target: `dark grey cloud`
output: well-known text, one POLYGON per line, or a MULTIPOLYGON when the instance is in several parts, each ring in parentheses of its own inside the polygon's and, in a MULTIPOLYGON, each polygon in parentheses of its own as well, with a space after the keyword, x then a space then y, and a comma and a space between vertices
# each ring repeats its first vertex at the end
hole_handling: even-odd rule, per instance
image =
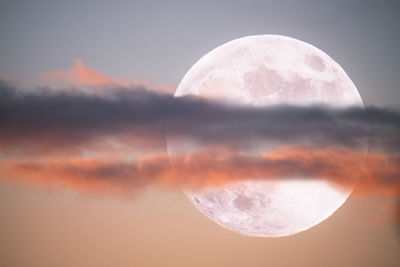
POLYGON ((204 145, 221 145, 225 144, 241 146, 265 144, 303 144, 317 146, 342 146, 348 148, 365 148, 368 140, 374 149, 380 149, 390 152, 396 152, 400 147, 400 112, 394 109, 371 107, 352 107, 341 109, 324 106, 275 106, 263 108, 236 106, 226 103, 209 101, 192 97, 173 98, 172 96, 143 88, 111 88, 99 95, 90 94, 74 89, 56 91, 48 88, 43 88, 30 92, 24 92, 2 82, 0 86, 0 150, 7 151, 40 145, 43 150, 73 146, 80 146, 97 139, 122 134, 149 144, 157 144, 152 148, 165 149, 165 136, 167 132, 169 137, 187 140, 204 145))
POLYGON ((99 96, 86 94, 81 91, 73 89, 65 90, 53 90, 49 88, 39 88, 33 92, 25 92, 16 89, 2 82, 0 86, 0 147, 12 149, 13 147, 34 146, 39 143, 43 150, 72 146, 78 146, 95 139, 117 134, 130 133, 138 138, 145 137, 149 139, 160 140, 165 136, 165 124, 167 117, 166 112, 171 99, 170 95, 154 93, 143 88, 114 88, 106 95, 99 96))

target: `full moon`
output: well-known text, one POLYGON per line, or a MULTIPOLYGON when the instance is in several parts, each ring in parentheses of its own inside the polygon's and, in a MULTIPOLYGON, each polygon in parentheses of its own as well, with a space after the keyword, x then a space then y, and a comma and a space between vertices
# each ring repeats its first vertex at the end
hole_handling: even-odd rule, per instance
MULTIPOLYGON (((195 63, 186 74, 175 92, 174 97, 191 95, 226 101, 237 104, 259 107, 281 104, 289 104, 298 105, 327 104, 335 107, 364 106, 356 87, 340 65, 325 53, 312 45, 289 37, 274 35, 256 35, 234 40, 220 46, 208 53, 195 63)), ((232 183, 223 187, 203 188, 199 191, 184 190, 192 203, 207 217, 226 228, 244 235, 268 237, 288 236, 311 228, 329 217, 345 202, 352 190, 340 189, 326 181, 315 179, 301 179, 306 177, 299 177, 299 179, 266 181, 255 181, 249 180, 232 183)), ((172 156, 191 148, 183 141, 178 141, 168 138, 168 152, 172 156)))

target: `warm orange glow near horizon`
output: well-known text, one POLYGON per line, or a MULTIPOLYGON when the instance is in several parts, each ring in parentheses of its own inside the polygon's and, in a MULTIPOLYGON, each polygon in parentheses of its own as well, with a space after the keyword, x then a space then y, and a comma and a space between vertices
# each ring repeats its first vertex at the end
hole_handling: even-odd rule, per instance
POLYGON ((270 151, 258 157, 242 155, 236 152, 215 150, 206 150, 170 159, 167 154, 159 153, 144 157, 134 161, 128 161, 110 156, 108 160, 101 158, 81 158, 61 159, 39 158, 35 160, 3 160, 0 164, 0 170, 8 180, 23 180, 43 184, 47 186, 56 185, 74 189, 80 192, 125 195, 154 185, 178 190, 182 187, 198 190, 203 187, 214 186, 221 186, 232 182, 249 179, 299 179, 296 177, 319 177, 310 179, 321 179, 343 187, 351 187, 357 183, 356 194, 370 194, 397 195, 400 191, 400 183, 393 178, 400 175, 400 168, 398 162, 382 154, 330 148, 326 149, 293 147, 286 147, 270 151))

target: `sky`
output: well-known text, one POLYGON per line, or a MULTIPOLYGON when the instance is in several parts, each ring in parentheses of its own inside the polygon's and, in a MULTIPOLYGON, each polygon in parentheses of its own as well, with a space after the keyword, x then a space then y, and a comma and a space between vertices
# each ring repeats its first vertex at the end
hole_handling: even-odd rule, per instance
MULTIPOLYGON (((391 184, 400 172, 397 163, 399 116, 397 111, 400 95, 398 70, 400 55, 397 50, 400 37, 398 16, 400 5, 395 1, 300 1, 1 1, 0 16, 0 79, 0 108, 3 124, 0 128, 0 210, 2 217, 0 224, 0 266, 267 266, 399 266, 400 230, 396 214, 398 200, 390 189, 398 190, 398 183, 391 184), (387 131, 373 133, 381 150, 371 150, 368 177, 379 172, 379 177, 359 186, 344 205, 327 220, 305 232, 283 238, 256 238, 239 235, 217 225, 200 213, 179 189, 181 185, 199 187, 197 176, 203 176, 200 170, 189 182, 180 178, 189 176, 192 168, 200 163, 210 166, 202 153, 192 158, 195 165, 180 160, 172 180, 165 156, 152 158, 150 152, 158 152, 164 144, 159 122, 167 119, 163 109, 186 72, 203 54, 228 41, 253 34, 280 34, 298 39, 319 47, 341 65, 357 87, 373 123, 383 125, 387 131), (145 179, 134 181, 134 191, 122 171, 139 172, 138 165, 124 165, 116 161, 102 162, 94 161, 90 152, 106 160, 124 158, 131 147, 138 147, 138 154, 130 155, 135 159, 148 155, 142 166, 148 166, 150 175, 145 179), (124 115, 137 112, 137 106, 144 110, 158 109, 134 118, 124 115), (392 169, 380 169, 385 158, 394 161, 392 169), (104 138, 123 147, 115 150, 104 138), (138 139, 127 137, 124 131, 134 132, 138 139), (75 110, 58 108, 74 104, 75 110), (76 157, 83 148, 85 157, 76 157), (160 179, 153 179, 156 170, 160 179), (21 96, 19 90, 27 92, 21 96), (126 127, 132 123, 137 127, 126 127)), ((188 116, 175 116, 174 126, 176 136, 188 136, 206 145, 230 145, 239 139, 230 131, 232 117, 257 118, 276 111, 289 120, 303 112, 322 112, 328 117, 340 118, 338 123, 356 123, 357 127, 343 128, 348 135, 344 138, 336 138, 342 134, 332 131, 320 144, 332 144, 343 150, 327 151, 317 145, 311 150, 284 150, 266 156, 261 163, 281 171, 282 162, 271 161, 277 154, 297 172, 321 174, 317 168, 308 168, 301 159, 306 155, 316 155, 327 179, 335 179, 328 170, 340 166, 345 175, 361 176, 354 169, 332 164, 326 153, 348 156, 343 161, 356 160, 359 156, 354 147, 366 122, 354 118, 360 111, 350 110, 344 113, 330 109, 270 110, 238 109, 211 102, 184 99, 175 106, 174 114, 200 114, 206 105, 209 115, 196 118, 205 123, 224 124, 223 140, 214 140, 203 127, 188 130, 183 126, 192 119, 188 116)), ((234 173, 249 172, 248 165, 238 166, 232 162, 248 162, 246 158, 240 157, 221 163, 220 177, 232 177, 227 168, 234 173)), ((216 182, 204 175, 201 185, 216 182)), ((254 165, 251 170, 265 174, 265 170, 254 165)), ((292 175, 294 170, 286 167, 283 174, 292 175)), ((253 132, 248 131, 253 138, 265 138, 253 132)), ((297 136, 288 138, 294 142, 299 141, 297 136)), ((235 127, 242 121, 234 119, 235 127)), ((327 125, 316 122, 321 129, 327 125)), ((225 156, 225 150, 215 150, 225 156)), ((297 130, 302 131, 300 119, 297 130)), ((276 142, 282 141, 271 134, 276 142)))

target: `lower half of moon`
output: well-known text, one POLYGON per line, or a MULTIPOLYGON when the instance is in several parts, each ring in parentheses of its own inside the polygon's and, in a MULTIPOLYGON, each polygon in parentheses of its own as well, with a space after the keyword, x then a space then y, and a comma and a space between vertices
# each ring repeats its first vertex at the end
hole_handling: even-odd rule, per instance
POLYGON ((275 237, 282 236, 286 236, 306 230, 320 223, 331 215, 345 202, 351 191, 340 190, 328 182, 320 180, 285 180, 281 181, 242 181, 231 184, 222 188, 208 188, 199 192, 184 191, 197 208, 208 217, 222 226, 238 233, 251 236, 275 237))

